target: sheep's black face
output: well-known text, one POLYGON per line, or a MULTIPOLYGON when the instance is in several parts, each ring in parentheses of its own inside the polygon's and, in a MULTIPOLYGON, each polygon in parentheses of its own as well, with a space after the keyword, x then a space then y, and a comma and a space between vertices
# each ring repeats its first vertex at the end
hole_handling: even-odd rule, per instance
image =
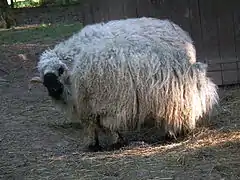
POLYGON ((44 75, 44 83, 43 81, 44 86, 48 89, 49 96, 50 96, 55 99, 58 100, 62 99, 61 98, 61 96, 63 92, 63 88, 64 88, 62 83, 58 80, 58 78, 55 74, 51 73, 48 73, 44 75))

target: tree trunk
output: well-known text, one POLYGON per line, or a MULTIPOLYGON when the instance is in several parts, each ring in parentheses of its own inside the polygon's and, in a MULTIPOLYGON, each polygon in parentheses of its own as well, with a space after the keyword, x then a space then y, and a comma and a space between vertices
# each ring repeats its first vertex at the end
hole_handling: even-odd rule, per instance
POLYGON ((0 20, 1 18, 4 22, 2 23, 6 25, 3 27, 8 29, 11 28, 12 25, 16 25, 16 21, 15 20, 12 16, 11 13, 11 9, 9 8, 8 1, 6 0, 0 0, 0 20))
POLYGON ((11 7, 13 10, 14 6, 14 0, 11 0, 11 7))

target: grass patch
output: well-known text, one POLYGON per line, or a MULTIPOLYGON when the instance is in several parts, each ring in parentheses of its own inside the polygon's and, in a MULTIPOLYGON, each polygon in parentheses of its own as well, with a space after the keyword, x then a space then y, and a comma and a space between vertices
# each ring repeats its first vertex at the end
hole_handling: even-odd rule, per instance
POLYGON ((70 36, 74 33, 78 31, 83 27, 81 23, 77 23, 68 25, 64 24, 50 25, 43 24, 35 26, 18 27, 14 29, 8 30, 2 30, 0 33, 0 40, 1 44, 32 43, 40 43, 38 42, 50 43, 56 40, 66 38, 70 36))
POLYGON ((36 1, 31 0, 27 0, 21 1, 16 0, 13 4, 14 4, 14 8, 18 8, 31 7, 37 7, 41 5, 41 0, 36 0, 38 1, 34 0, 36 1))

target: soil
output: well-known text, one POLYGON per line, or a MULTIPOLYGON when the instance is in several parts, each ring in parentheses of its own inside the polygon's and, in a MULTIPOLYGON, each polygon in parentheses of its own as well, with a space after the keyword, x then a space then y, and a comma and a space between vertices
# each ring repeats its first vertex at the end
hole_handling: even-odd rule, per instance
POLYGON ((154 145, 138 142, 129 146, 124 149, 110 152, 99 152, 93 153, 83 151, 81 131, 81 127, 76 124, 72 124, 66 120, 62 114, 55 109, 50 100, 45 89, 39 85, 28 93, 28 80, 36 74, 35 66, 37 61, 37 56, 51 44, 35 44, 1 45, 0 64, 0 90, 1 95, 0 100, 1 104, 0 111, 0 179, 15 179, 19 180, 26 179, 65 179, 174 179, 240 179, 240 122, 239 118, 240 92, 238 89, 223 91, 219 111, 219 115, 215 116, 210 127, 203 128, 199 130, 192 136, 178 142, 162 145, 154 145))

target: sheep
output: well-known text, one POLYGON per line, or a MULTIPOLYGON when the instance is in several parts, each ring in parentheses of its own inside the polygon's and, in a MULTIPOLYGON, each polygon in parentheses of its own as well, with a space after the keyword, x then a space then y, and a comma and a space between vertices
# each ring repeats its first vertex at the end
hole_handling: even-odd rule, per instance
MULTIPOLYGON (((55 79, 58 79, 60 77, 66 77, 67 76, 66 72, 70 72, 74 61, 76 56, 81 52, 82 44, 94 41, 95 35, 94 37, 95 29, 102 28, 101 36, 105 36, 107 38, 114 38, 122 33, 135 34, 142 34, 145 38, 146 36, 150 39, 148 41, 159 43, 167 38, 170 44, 174 46, 179 48, 179 51, 184 51, 188 57, 190 63, 196 63, 196 54, 194 45, 192 40, 188 33, 182 30, 179 26, 168 20, 161 20, 154 18, 149 18, 144 17, 140 18, 133 18, 122 20, 113 20, 108 22, 104 24, 100 23, 93 25, 89 25, 85 27, 79 32, 75 34, 67 40, 60 43, 56 45, 54 49, 49 49, 43 52, 38 63, 38 69, 41 77, 38 77, 38 81, 34 80, 30 83, 42 83, 44 75, 51 72, 55 75, 55 79), (65 73, 61 76, 61 71, 65 73)), ((57 106, 62 106, 62 103, 56 103, 57 106)), ((31 89, 32 85, 28 88, 31 89)), ((50 86, 48 89, 51 90, 50 86)), ((65 85, 68 86, 68 83, 65 85)))
POLYGON ((142 18, 136 18, 110 21, 106 23, 100 23, 86 26, 79 32, 75 34, 67 40, 55 46, 52 50, 48 49, 41 55, 38 64, 38 69, 40 76, 31 81, 42 83, 48 90, 49 95, 52 99, 62 110, 66 112, 68 117, 79 120, 88 130, 88 149, 95 151, 101 150, 98 140, 98 135, 100 130, 112 133, 116 135, 116 139, 112 146, 124 144, 124 140, 119 131, 139 129, 146 121, 150 116, 154 121, 156 127, 163 128, 165 133, 168 133, 174 136, 180 133, 195 129, 196 123, 209 114, 218 100, 217 87, 206 74, 207 70, 207 65, 196 61, 196 54, 194 45, 189 35, 177 25, 170 21, 144 17, 142 18))

